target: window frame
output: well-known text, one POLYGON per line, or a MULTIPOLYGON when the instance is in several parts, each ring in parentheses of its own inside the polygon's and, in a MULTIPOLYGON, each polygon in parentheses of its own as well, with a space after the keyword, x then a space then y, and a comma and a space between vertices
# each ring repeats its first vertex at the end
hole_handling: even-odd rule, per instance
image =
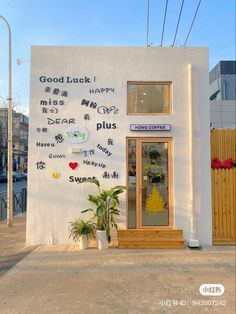
POLYGON ((147 115, 151 116, 153 115, 158 116, 162 116, 166 115, 168 116, 173 114, 173 106, 172 102, 173 98, 173 89, 172 82, 170 81, 127 81, 127 104, 126 108, 127 110, 127 115, 134 116, 147 116, 147 115), (169 109, 167 113, 133 113, 129 112, 128 99, 129 99, 128 86, 131 85, 168 85, 170 90, 169 97, 169 109))

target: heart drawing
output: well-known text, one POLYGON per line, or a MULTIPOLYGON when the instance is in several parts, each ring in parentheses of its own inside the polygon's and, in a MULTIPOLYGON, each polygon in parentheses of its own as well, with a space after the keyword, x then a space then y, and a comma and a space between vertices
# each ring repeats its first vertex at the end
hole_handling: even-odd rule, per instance
POLYGON ((72 170, 74 170, 78 167, 78 163, 76 162, 71 162, 70 161, 69 166, 72 170))

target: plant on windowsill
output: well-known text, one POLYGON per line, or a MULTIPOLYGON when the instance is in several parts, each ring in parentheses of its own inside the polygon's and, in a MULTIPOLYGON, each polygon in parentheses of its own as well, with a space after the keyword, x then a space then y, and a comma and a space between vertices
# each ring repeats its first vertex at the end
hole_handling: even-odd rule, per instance
POLYGON ((108 190, 101 190, 99 181, 95 179, 88 179, 79 183, 92 183, 96 185, 98 189, 98 195, 89 195, 88 200, 97 207, 96 209, 88 208, 82 211, 82 213, 89 212, 93 213, 92 219, 96 219, 96 243, 98 249, 108 249, 108 244, 111 240, 111 230, 113 227, 117 230, 117 225, 113 217, 120 215, 120 211, 118 207, 119 201, 119 195, 125 191, 126 187, 124 186, 116 186, 108 190))
POLYGON ((85 221, 81 219, 77 219, 71 222, 70 221, 70 225, 68 229, 69 231, 69 238, 72 238, 75 243, 79 241, 79 248, 82 249, 87 249, 88 247, 88 239, 89 237, 93 237, 95 234, 95 225, 93 222, 89 221, 85 221))

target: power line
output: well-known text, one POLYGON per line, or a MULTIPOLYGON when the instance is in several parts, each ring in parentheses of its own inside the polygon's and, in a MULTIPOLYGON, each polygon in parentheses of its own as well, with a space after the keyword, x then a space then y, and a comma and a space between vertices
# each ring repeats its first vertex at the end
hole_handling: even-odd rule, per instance
POLYGON ((150 5, 150 0, 148 0, 147 9, 147 40, 146 44, 148 47, 149 43, 149 19, 150 5))
POLYGON ((166 0, 165 12, 164 16, 163 27, 162 31, 161 44, 160 46, 162 46, 164 34, 165 23, 166 19, 167 11, 168 4, 168 0, 166 0))
POLYGON ((199 0, 199 2, 193 18, 193 20, 188 33, 187 37, 183 46, 186 46, 187 41, 189 36, 192 29, 192 27, 194 23, 198 10, 201 2, 201 0, 199 0))
POLYGON ((172 46, 174 46, 178 30, 180 20, 181 16, 184 3, 184 0, 182 0, 182 2, 181 6, 178 20, 177 24, 174 38, 172 46))
POLYGON ((219 5, 221 4, 222 0, 219 0, 215 7, 214 8, 208 16, 204 21, 199 28, 193 35, 190 40, 191 41, 193 40, 203 27, 204 26, 205 26, 210 19, 214 14, 219 5))

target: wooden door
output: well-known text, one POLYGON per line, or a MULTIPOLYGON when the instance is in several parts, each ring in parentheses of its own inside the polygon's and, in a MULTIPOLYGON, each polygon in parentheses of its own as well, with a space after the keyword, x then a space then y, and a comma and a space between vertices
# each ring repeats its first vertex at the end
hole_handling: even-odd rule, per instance
POLYGON ((127 138, 127 184, 128 188, 127 199, 127 229, 153 229, 172 228, 173 223, 172 196, 172 138, 127 138))

